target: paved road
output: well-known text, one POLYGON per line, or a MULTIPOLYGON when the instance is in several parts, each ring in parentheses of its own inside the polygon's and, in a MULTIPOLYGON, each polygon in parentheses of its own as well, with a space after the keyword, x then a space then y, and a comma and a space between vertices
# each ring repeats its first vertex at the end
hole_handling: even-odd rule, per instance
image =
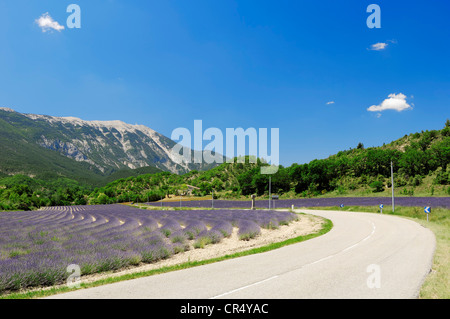
POLYGON ((317 238, 268 252, 178 271, 57 295, 51 298, 184 298, 188 299, 203 298, 368 298, 416 298, 423 281, 430 270, 435 247, 435 237, 431 231, 412 221, 398 217, 378 214, 325 211, 307 211, 307 213, 318 215, 332 220, 334 227, 330 232, 317 238))

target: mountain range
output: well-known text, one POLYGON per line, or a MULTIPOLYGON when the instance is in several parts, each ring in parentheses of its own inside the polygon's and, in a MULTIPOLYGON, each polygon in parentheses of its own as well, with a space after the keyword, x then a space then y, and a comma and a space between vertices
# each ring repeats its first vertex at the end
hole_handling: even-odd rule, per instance
POLYGON ((96 184, 101 180, 111 180, 115 177, 123 177, 147 173, 153 173, 161 171, 168 171, 172 173, 181 174, 194 170, 206 170, 215 166, 207 164, 181 163, 171 151, 176 143, 167 137, 143 125, 134 125, 125 123, 121 121, 87 121, 73 117, 56 117, 47 115, 25 114, 3 107, 0 112, 0 177, 19 174, 46 179, 57 177, 65 177, 92 184, 96 184))

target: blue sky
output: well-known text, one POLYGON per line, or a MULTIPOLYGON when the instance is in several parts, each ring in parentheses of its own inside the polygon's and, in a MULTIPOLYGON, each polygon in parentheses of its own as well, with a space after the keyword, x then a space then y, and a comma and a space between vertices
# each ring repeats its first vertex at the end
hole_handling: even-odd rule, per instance
POLYGON ((87 120, 120 120, 133 124, 144 124, 169 137, 176 127, 185 127, 193 131, 194 119, 203 120, 203 127, 234 128, 280 128, 280 163, 286 166, 328 156, 363 143, 366 147, 382 145, 411 132, 442 128, 446 119, 450 117, 450 2, 441 0, 413 1, 350 0, 346 1, 277 1, 187 0, 169 1, 128 0, 64 1, 5 0, 0 3, 0 106, 13 108, 19 112, 78 117, 87 120), (381 7, 381 29, 368 29, 366 7, 373 2, 381 7), (81 29, 69 29, 66 24, 68 4, 77 3, 81 9, 81 29), (64 29, 44 32, 35 21, 46 13, 64 29), (404 111, 380 110, 384 107, 396 107, 404 111), (367 111, 372 105, 376 112, 367 111))

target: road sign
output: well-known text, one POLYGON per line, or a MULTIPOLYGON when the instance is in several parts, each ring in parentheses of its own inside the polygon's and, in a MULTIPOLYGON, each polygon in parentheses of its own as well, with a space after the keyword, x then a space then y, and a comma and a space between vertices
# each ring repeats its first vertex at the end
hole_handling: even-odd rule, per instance
POLYGON ((344 204, 342 204, 341 203, 340 208, 344 208, 344 204))
POLYGON ((379 205, 380 210, 381 214, 384 206, 383 204, 382 204, 379 205))
POLYGON ((431 207, 426 207, 425 206, 424 211, 427 215, 427 223, 429 220, 429 215, 431 211, 431 207))

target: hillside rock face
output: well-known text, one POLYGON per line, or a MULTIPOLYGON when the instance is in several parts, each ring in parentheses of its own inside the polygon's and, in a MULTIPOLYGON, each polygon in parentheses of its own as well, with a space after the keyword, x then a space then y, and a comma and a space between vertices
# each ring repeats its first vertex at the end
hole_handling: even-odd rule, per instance
POLYGON ((0 108, 0 117, 3 136, 10 131, 18 133, 29 143, 37 144, 43 148, 57 152, 75 161, 88 163, 103 173, 107 174, 125 168, 138 168, 148 166, 153 166, 163 170, 178 174, 187 172, 193 169, 200 170, 208 166, 204 164, 193 164, 183 163, 170 151, 176 143, 170 139, 143 125, 133 125, 118 121, 85 121, 81 119, 72 117, 56 117, 44 115, 28 114, 22 114, 8 108, 0 108))

